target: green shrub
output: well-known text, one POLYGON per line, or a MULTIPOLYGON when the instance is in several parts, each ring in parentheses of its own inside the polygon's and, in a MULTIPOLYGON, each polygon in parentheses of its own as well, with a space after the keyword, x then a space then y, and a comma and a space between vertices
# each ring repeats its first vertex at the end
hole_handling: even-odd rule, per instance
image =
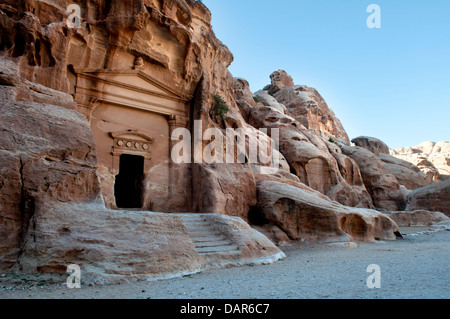
POLYGON ((216 93, 213 97, 212 107, 210 113, 212 115, 222 117, 227 113, 229 112, 229 108, 221 95, 217 94, 216 93))
POLYGON ((254 101, 257 103, 261 102, 261 98, 260 97, 255 95, 256 96, 253 96, 254 101))

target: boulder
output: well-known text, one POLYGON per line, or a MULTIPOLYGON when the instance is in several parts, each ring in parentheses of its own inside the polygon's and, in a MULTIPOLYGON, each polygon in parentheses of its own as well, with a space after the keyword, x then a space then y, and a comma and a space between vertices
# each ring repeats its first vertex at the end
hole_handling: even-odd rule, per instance
POLYGON ((414 190, 428 185, 427 178, 425 174, 416 166, 411 163, 387 154, 382 153, 378 154, 387 170, 397 178, 399 184, 404 186, 410 190, 414 190))
POLYGON ((399 227, 411 227, 430 226, 438 224, 442 222, 446 222, 450 221, 448 217, 442 213, 438 212, 432 212, 424 210, 416 210, 418 211, 394 212, 390 212, 384 213, 388 216, 393 220, 394 220, 399 227))
POLYGON ((361 173, 364 184, 371 197, 376 208, 393 211, 402 211, 405 207, 405 200, 398 181, 395 176, 388 171, 379 157, 373 153, 361 147, 351 147, 343 145, 342 146, 343 153, 354 160, 360 168, 361 173))
POLYGON ((288 111, 286 107, 282 104, 281 104, 272 96, 266 91, 259 91, 254 94, 256 95, 260 100, 263 105, 277 110, 281 113, 286 114, 288 114, 288 111))
POLYGON ((275 225, 280 229, 292 240, 318 240, 330 242, 367 241, 372 242, 376 239, 395 240, 399 234, 397 224, 388 217, 381 213, 371 209, 355 208, 344 206, 325 198, 310 188, 300 188, 274 181, 263 181, 257 184, 258 192, 258 210, 254 214, 260 218, 255 218, 260 226, 268 225, 271 230, 275 225))
POLYGON ((450 218, 450 180, 442 182, 432 184, 422 188, 416 190, 409 195, 407 199, 407 203, 406 210, 410 211, 417 210, 424 210, 441 212, 450 218))
POLYGON ((382 141, 376 138, 372 137, 359 137, 351 140, 351 142, 355 144, 355 145, 366 149, 377 155, 382 154, 389 154, 389 147, 382 141))
POLYGON ((31 221, 33 225, 26 234, 21 256, 15 270, 31 273, 40 272, 53 274, 57 276, 64 275, 68 265, 77 264, 81 269, 81 280, 83 284, 110 284, 127 283, 135 281, 160 279, 186 275, 217 267, 249 264, 270 263, 286 256, 263 235, 252 229, 241 219, 220 215, 166 214, 146 212, 107 210, 101 202, 81 203, 60 203, 52 201, 39 202, 31 221), (193 242, 185 220, 196 217, 207 220, 211 227, 238 250, 232 254, 202 254, 193 242))
POLYGON ((271 83, 269 90, 271 94, 274 94, 283 89, 288 88, 294 86, 294 83, 292 77, 285 72, 287 71, 281 70, 280 69, 275 71, 270 75, 271 83))

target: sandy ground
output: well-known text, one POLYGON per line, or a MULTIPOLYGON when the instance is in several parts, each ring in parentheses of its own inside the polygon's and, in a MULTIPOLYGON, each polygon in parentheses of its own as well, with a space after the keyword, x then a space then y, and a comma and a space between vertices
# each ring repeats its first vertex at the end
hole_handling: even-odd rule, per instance
POLYGON ((405 239, 392 242, 358 243, 358 248, 345 248, 303 243, 282 247, 289 258, 271 265, 233 268, 213 270, 187 277, 168 280, 99 287, 82 285, 82 289, 69 289, 63 284, 67 278, 62 276, 60 282, 50 282, 43 276, 28 276, 16 274, 0 274, 0 299, 7 299, 140 299, 303 299, 450 299, 450 230, 430 231, 430 228, 406 228, 401 231, 406 234, 405 239), (381 288, 369 289, 367 285, 367 279, 371 274, 367 272, 367 267, 372 264, 378 264, 381 269, 381 288))

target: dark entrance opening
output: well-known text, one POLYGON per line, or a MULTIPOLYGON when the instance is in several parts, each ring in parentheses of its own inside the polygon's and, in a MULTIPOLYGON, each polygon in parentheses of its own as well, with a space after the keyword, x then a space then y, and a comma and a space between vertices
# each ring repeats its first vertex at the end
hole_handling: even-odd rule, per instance
POLYGON ((142 208, 142 188, 144 173, 143 175, 144 167, 144 157, 131 155, 121 155, 120 160, 119 173, 116 177, 115 182, 115 192, 116 206, 119 208, 137 209, 142 208))

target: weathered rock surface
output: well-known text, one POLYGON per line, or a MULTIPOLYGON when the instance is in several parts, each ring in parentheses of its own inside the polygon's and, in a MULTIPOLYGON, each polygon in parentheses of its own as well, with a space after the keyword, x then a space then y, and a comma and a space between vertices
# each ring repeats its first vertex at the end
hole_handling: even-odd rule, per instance
POLYGON ((407 199, 407 203, 406 210, 410 211, 417 210, 425 210, 441 212, 450 218, 450 180, 442 182, 435 183, 422 188, 416 190, 409 195, 407 199))
POLYGON ((251 207, 256 205, 256 185, 251 166, 245 166, 237 164, 219 164, 210 166, 200 165, 196 166, 193 173, 197 188, 197 193, 193 196, 197 197, 195 211, 212 214, 226 214, 239 217, 246 219, 249 211, 251 207))
POLYGON ((259 91, 254 94, 261 100, 261 103, 265 106, 275 109, 284 114, 289 114, 289 112, 286 107, 282 104, 279 103, 274 97, 267 93, 267 91, 259 91))
POLYGON ((384 213, 388 216, 393 220, 394 220, 399 227, 429 226, 444 222, 450 221, 448 217, 442 213, 438 212, 432 212, 424 210, 416 210, 418 211, 396 212, 390 212, 384 213))
POLYGON ((405 200, 396 177, 388 171, 379 157, 373 153, 361 147, 351 147, 343 145, 342 146, 343 153, 353 159, 358 165, 361 172, 362 178, 367 190, 371 196, 374 204, 376 208, 394 211, 402 211, 405 207, 405 200))
POLYGON ((254 214, 259 215, 259 225, 272 225, 268 231, 273 233, 273 226, 279 227, 291 240, 324 240, 330 242, 363 241, 373 241, 377 238, 385 240, 395 240, 398 234, 398 227, 390 218, 379 212, 368 209, 346 207, 321 196, 311 189, 297 187, 273 181, 263 181, 258 184, 258 211, 254 214))
POLYGON ((272 94, 274 94, 280 91, 280 90, 294 86, 294 83, 292 77, 286 73, 286 71, 278 69, 278 70, 274 71, 270 76, 271 84, 268 88, 269 92, 272 94))
POLYGON ((450 178, 450 142, 444 141, 438 143, 432 142, 425 142, 417 146, 401 148, 390 151, 393 156, 409 162, 417 166, 426 174, 428 183, 443 181, 450 178))
POLYGON ((377 155, 382 154, 389 154, 389 147, 382 141, 376 138, 372 137, 358 137, 350 141, 353 143, 357 146, 364 148, 368 150, 377 155))
POLYGON ((428 184, 426 175, 416 166, 411 163, 387 154, 382 153, 378 154, 378 155, 389 172, 394 175, 397 179, 400 185, 405 186, 408 190, 413 190, 427 186, 428 184))
POLYGON ((101 203, 62 203, 46 202, 39 205, 30 222, 34 225, 28 230, 17 268, 25 272, 46 272, 56 274, 64 274, 68 265, 73 264, 80 265, 82 272, 82 282, 86 284, 109 284, 124 283, 132 281, 165 278, 190 274, 214 267, 255 263, 270 263, 285 256, 273 243, 260 233, 252 229, 240 219, 221 215, 197 215, 208 221, 220 234, 236 247, 237 251, 233 252, 226 251, 218 255, 204 253, 194 245, 184 221, 189 215, 109 210, 101 203))
POLYGON ((340 121, 335 115, 333 111, 329 108, 327 104, 320 94, 315 89, 300 85, 285 88, 274 94, 275 99, 280 103, 286 106, 289 111, 290 115, 308 129, 315 130, 317 134, 321 135, 327 139, 332 138, 348 143, 349 143, 349 138, 340 121))
POLYGON ((368 207, 373 207, 371 199, 362 181, 358 166, 352 159, 344 155, 336 144, 327 142, 319 136, 307 130, 303 125, 293 118, 269 107, 257 107, 252 110, 249 123, 255 127, 271 129, 279 129, 279 143, 280 151, 286 159, 292 173, 299 177, 300 181, 306 185, 328 196, 332 199, 349 206, 368 207))
MULTIPOLYGON (((96 156, 93 136, 86 118, 76 112, 57 105, 74 105, 72 97, 58 92, 51 96, 52 90, 22 80, 17 88, 14 84, 0 86, 0 95, 2 99, 2 111, 0 115, 1 130, 0 135, 0 157, 2 165, 0 171, 0 220, 0 256, 2 269, 8 268, 16 262, 24 237, 36 208, 36 202, 44 197, 61 202, 94 201, 100 196, 100 189, 96 171, 96 156), (25 96, 55 104, 15 101, 25 96), (38 90, 28 90, 27 96, 23 94, 27 85, 38 90)), ((8 70, 0 69, 0 78, 17 79, 13 65, 7 60, 3 61, 12 68, 8 70)))

